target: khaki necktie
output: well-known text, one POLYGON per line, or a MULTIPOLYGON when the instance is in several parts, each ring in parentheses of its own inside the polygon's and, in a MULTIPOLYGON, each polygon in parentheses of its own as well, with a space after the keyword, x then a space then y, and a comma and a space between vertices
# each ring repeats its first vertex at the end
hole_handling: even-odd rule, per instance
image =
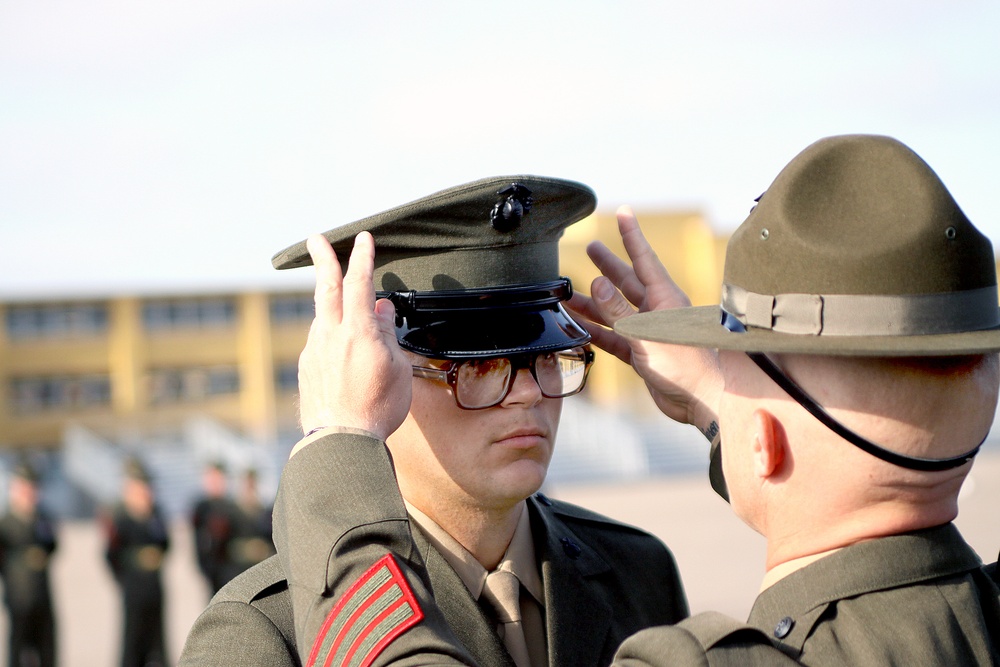
POLYGON ((519 603, 520 583, 514 573, 504 570, 497 570, 487 574, 482 596, 493 607, 499 622, 498 632, 503 640, 505 646, 518 667, 531 667, 530 657, 523 630, 519 603))

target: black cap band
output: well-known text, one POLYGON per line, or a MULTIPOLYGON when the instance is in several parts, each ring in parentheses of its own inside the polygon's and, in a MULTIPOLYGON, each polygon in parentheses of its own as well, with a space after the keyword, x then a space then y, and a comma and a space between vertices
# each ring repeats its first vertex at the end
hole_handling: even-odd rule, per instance
POLYGON ((482 310, 501 308, 519 308, 544 306, 569 299, 572 295, 572 287, 569 278, 560 278, 559 280, 538 284, 504 286, 476 289, 429 291, 404 291, 394 292, 380 291, 376 292, 376 297, 389 299, 400 313, 405 315, 418 312, 430 313, 446 311, 459 311, 482 310))

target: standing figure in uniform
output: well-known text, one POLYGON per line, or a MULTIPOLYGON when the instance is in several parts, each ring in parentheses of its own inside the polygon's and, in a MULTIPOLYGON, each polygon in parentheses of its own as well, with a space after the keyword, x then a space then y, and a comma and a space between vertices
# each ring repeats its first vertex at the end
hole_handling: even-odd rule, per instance
POLYGON ((162 566, 169 544, 168 528, 160 509, 156 502, 150 475, 143 464, 135 458, 125 462, 122 500, 105 519, 106 539, 106 559, 122 592, 123 625, 121 667, 167 666, 164 626, 164 595, 162 581, 162 566))
POLYGON ((741 519, 767 539, 766 574, 746 624, 715 614, 700 614, 674 627, 648 630, 626 642, 616 659, 629 666, 678 664, 666 656, 686 655, 692 665, 1000 665, 1000 597, 995 563, 986 567, 952 522, 958 514, 958 493, 995 418, 1000 380, 1000 314, 993 244, 972 225, 936 174, 916 153, 890 136, 848 135, 824 138, 807 147, 782 170, 729 242, 720 306, 689 307, 646 242, 630 209, 619 211, 619 223, 632 268, 599 243, 587 249, 605 276, 592 285, 593 302, 580 297, 572 304, 615 332, 590 325, 596 342, 635 367, 668 416, 697 426, 712 439, 710 481, 741 519))
POLYGON ((0 521, 0 574, 4 587, 4 601, 8 612, 9 626, 9 638, 8 666, 35 665, 42 667, 52 667, 56 662, 55 620, 49 579, 50 559, 56 547, 55 522, 39 504, 38 474, 28 463, 20 463, 14 468, 9 484, 9 506, 0 521))
POLYGON ((226 583, 241 570, 235 570, 230 561, 230 544, 233 538, 238 511, 235 502, 228 496, 228 483, 226 467, 220 462, 211 462, 204 468, 202 479, 204 495, 196 501, 192 514, 192 526, 198 566, 210 587, 212 594, 216 593, 226 583))
POLYGON ((241 477, 241 484, 235 499, 235 516, 233 534, 228 550, 228 559, 233 573, 230 579, 274 555, 275 551, 272 539, 272 508, 270 504, 264 504, 260 498, 257 471, 249 467, 241 477))
MULTIPOLYGON (((644 627, 675 622, 687 616, 687 605, 673 556, 659 540, 645 532, 539 493, 553 452, 563 398, 582 391, 593 358, 589 335, 562 307, 572 292, 569 281, 559 275, 558 240, 566 227, 590 214, 597 204, 592 190, 576 182, 532 176, 488 178, 459 186, 317 236, 277 254, 273 261, 279 269, 317 264, 317 315, 298 369, 303 396, 341 360, 323 356, 336 275, 342 271, 333 250, 345 258, 355 243, 375 245, 375 290, 396 308, 383 333, 393 339, 405 378, 388 397, 365 391, 370 376, 377 385, 383 376, 382 359, 359 345, 340 378, 359 390, 357 411, 340 412, 333 396, 311 395, 300 416, 310 450, 342 453, 346 460, 316 460, 309 470, 317 501, 333 524, 342 516, 364 515, 348 532, 359 535, 391 526, 408 545, 401 559, 421 561, 447 623, 459 639, 455 652, 488 666, 607 665, 624 637, 644 627), (400 407, 398 429, 357 428, 387 402, 400 407)), ((192 629, 182 656, 182 664, 311 664, 317 654, 326 655, 341 618, 329 609, 292 618, 291 607, 297 596, 325 587, 322 577, 297 578, 315 563, 272 559, 240 576, 220 592, 192 629)), ((350 621, 343 632, 353 638, 346 650, 359 664, 379 654, 398 630, 396 611, 381 622, 341 610, 350 621)), ((372 568, 357 603, 377 616, 382 602, 366 596, 401 565, 389 549, 366 550, 364 569, 372 568)), ((325 530, 311 530, 304 538, 324 564, 350 543, 325 530)), ((370 272, 366 283, 372 307, 376 297, 370 272)))

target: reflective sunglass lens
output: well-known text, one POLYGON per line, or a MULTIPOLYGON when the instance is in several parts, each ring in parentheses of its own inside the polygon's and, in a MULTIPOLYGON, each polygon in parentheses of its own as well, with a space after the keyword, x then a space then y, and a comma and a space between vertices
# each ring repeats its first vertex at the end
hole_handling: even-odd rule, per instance
POLYGON ((503 358, 481 360, 468 360, 461 363, 458 367, 455 384, 456 396, 460 406, 468 408, 479 408, 492 406, 500 402, 506 393, 511 373, 511 365, 509 359, 503 358))
POLYGON ((571 350, 552 354, 550 359, 546 359, 543 364, 541 355, 536 362, 536 372, 540 387, 545 395, 551 397, 558 397, 570 395, 578 391, 582 388, 585 377, 586 363, 583 350, 575 348, 571 350))
POLYGON ((521 369, 531 369, 542 395, 548 398, 555 398, 572 395, 580 391, 585 383, 588 365, 588 352, 583 346, 564 351, 541 353, 533 357, 522 355, 510 358, 506 357, 486 359, 469 359, 462 361, 451 371, 451 381, 459 407, 470 409, 486 408, 500 404, 508 394, 514 381, 514 374, 521 369))

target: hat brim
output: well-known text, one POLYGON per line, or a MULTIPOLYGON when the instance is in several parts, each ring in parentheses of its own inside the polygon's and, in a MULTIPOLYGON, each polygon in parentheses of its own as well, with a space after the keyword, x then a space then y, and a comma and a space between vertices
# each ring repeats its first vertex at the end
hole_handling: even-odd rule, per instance
POLYGON ((1000 328, 950 334, 907 335, 895 336, 856 336, 806 335, 779 333, 763 329, 748 328, 745 332, 732 332, 721 325, 721 312, 719 306, 700 306, 640 313, 623 319, 615 323, 615 330, 626 337, 657 342, 734 351, 854 356, 900 357, 917 356, 957 356, 1000 351, 1000 328))
POLYGON ((484 358, 529 352, 542 352, 564 350, 588 343, 591 337, 588 332, 571 318, 559 302, 543 308, 516 308, 461 311, 450 311, 406 317, 402 322, 397 322, 396 333, 401 347, 421 355, 440 359, 477 357, 484 358))

